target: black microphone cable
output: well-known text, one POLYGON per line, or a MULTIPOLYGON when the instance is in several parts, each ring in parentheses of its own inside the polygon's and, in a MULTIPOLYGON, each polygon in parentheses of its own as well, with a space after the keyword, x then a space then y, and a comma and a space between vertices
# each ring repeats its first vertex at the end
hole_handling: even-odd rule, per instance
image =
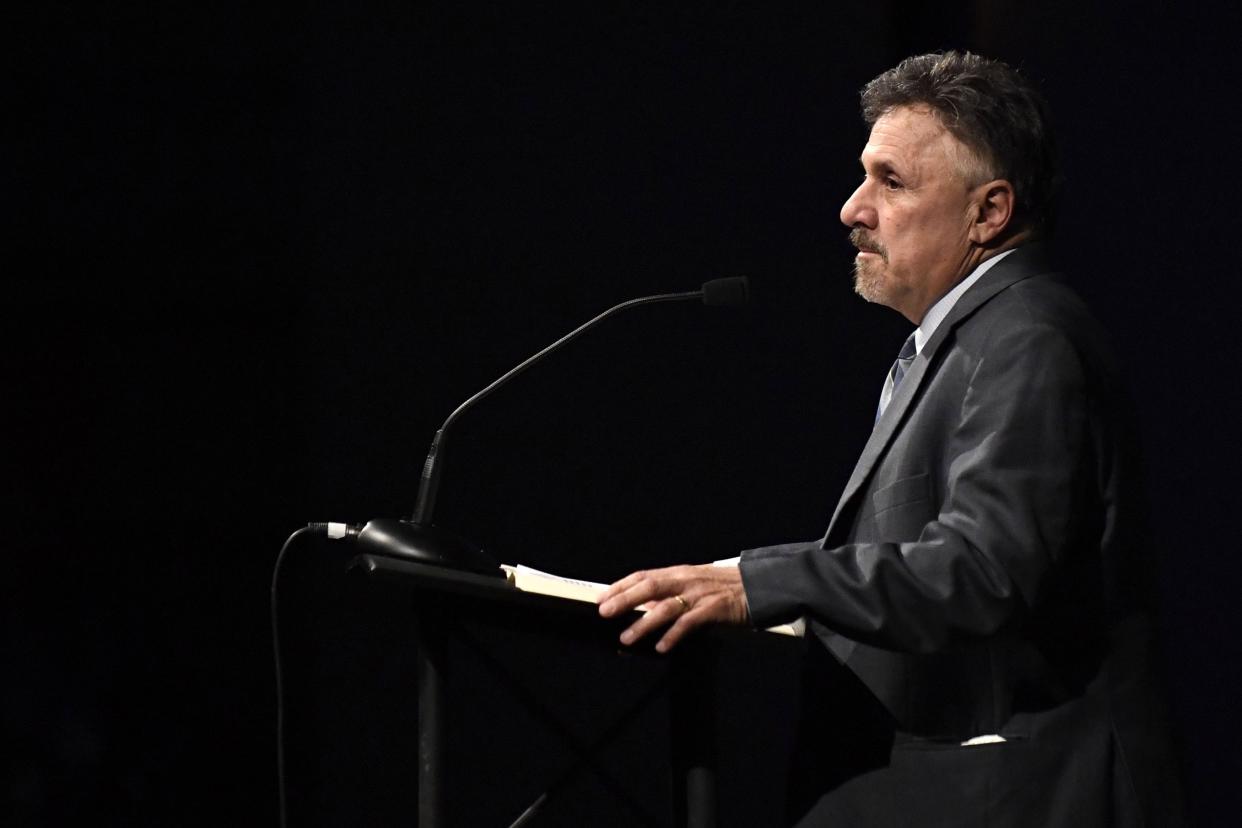
POLYGON ((278 580, 287 553, 294 541, 308 534, 317 534, 333 539, 358 536, 359 527, 341 523, 313 522, 293 533, 286 541, 278 554, 273 570, 270 601, 276 700, 276 743, 279 825, 283 828, 287 825, 286 767, 284 730, 285 722, 283 673, 279 639, 278 606, 278 580))

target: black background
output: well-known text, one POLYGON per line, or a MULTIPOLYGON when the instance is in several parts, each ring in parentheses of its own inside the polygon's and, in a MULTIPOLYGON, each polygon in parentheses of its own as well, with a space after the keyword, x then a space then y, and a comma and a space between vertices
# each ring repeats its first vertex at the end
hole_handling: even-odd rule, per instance
MULTIPOLYGON (((1056 111, 1068 186, 1056 248, 1080 289, 1123 346, 1146 443, 1165 604, 1166 664, 1185 746, 1191 801, 1201 825, 1232 824, 1238 807, 1238 565, 1231 507, 1236 499, 1235 256, 1238 223, 1236 11, 999 2, 912 11, 903 5, 683 3, 480 4, 320 4, 295 15, 254 9, 54 5, 10 17, 4 351, 6 504, 2 719, 5 806, 17 824, 272 824, 276 821, 275 712, 267 590, 282 540, 304 522, 408 515, 429 436, 456 403, 544 344, 615 302, 739 273, 751 276, 755 300, 744 312, 665 305, 619 317, 466 415, 456 429, 436 520, 481 541, 499 558, 601 581, 641 566, 726 557, 745 547, 818 536, 869 430, 878 383, 909 326, 851 294, 850 249, 836 215, 858 176, 857 87, 907 54, 967 47, 1014 62, 1042 84, 1056 111)), ((360 591, 336 594, 324 576, 322 633, 358 683, 340 734, 366 727, 366 705, 402 712, 378 738, 326 749, 304 734, 301 746, 385 783, 364 797, 325 760, 319 815, 338 824, 394 824, 413 803, 409 663, 399 599, 360 591)), ((520 757, 521 732, 500 729, 496 740, 520 757)))

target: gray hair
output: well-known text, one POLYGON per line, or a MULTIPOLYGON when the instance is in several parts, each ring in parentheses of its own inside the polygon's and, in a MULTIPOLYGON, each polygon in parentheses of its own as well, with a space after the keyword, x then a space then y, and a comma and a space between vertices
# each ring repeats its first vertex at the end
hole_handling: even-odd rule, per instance
POLYGON ((1030 230, 1034 236, 1052 235, 1061 180, 1049 107, 1039 91, 1016 70, 1002 62, 967 52, 948 51, 911 57, 867 83, 861 94, 862 115, 868 126, 895 108, 925 106, 935 113, 944 127, 975 155, 975 164, 965 165, 967 177, 984 176, 977 184, 992 178, 1004 178, 1013 185, 1016 196, 1015 220, 1019 228, 1030 230))

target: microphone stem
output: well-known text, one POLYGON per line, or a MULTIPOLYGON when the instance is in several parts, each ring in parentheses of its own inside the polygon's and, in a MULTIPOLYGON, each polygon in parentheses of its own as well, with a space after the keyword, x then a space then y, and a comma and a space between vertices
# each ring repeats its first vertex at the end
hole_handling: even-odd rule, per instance
POLYGON ((410 521, 419 526, 430 526, 438 486, 444 449, 444 437, 452 423, 466 410, 536 362, 572 341, 592 327, 617 312, 641 305, 703 298, 703 290, 682 292, 654 295, 632 299, 614 306, 574 329, 505 373, 457 407, 446 419, 433 438, 424 466, 415 509, 410 521))

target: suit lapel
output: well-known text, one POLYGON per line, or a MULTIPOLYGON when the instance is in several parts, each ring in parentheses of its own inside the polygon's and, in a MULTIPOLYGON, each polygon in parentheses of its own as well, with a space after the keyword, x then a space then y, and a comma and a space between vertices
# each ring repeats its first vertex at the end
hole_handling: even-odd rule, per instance
POLYGON ((933 373, 929 369, 952 330, 1000 292, 1015 283, 1046 270, 1042 245, 1033 244, 1019 248, 996 265, 960 298, 912 363, 870 436, 837 505, 828 529, 828 536, 833 533, 841 516, 867 482, 879 459, 883 456, 903 422, 907 411, 933 373))

